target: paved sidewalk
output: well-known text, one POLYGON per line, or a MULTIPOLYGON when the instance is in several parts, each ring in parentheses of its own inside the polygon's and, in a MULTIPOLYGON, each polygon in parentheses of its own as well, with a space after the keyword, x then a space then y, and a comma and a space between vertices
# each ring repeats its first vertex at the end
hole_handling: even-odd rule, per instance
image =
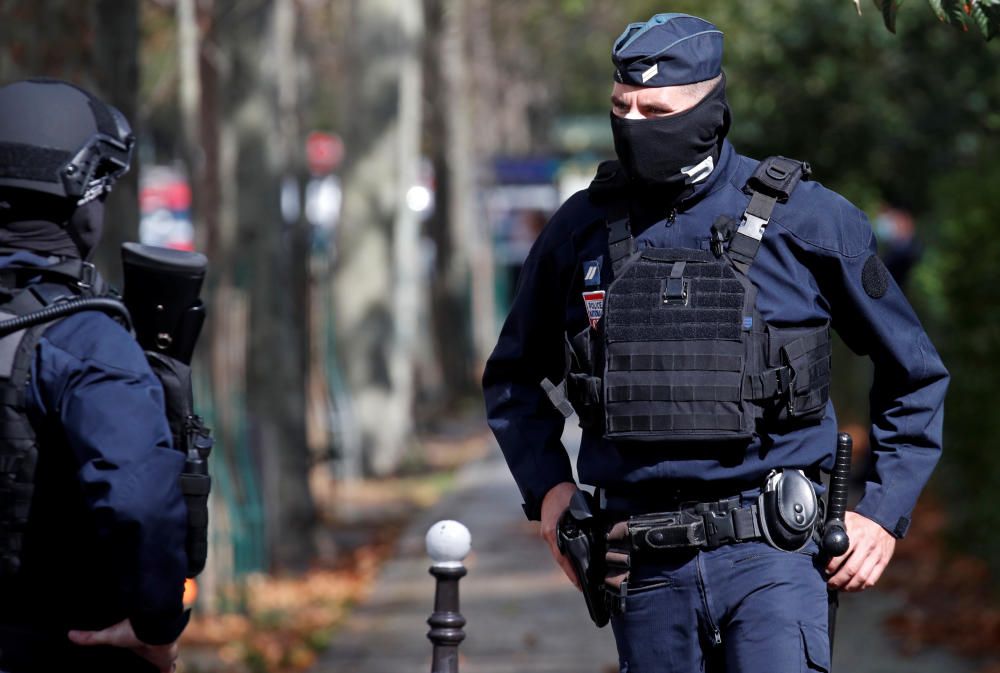
POLYGON ((460 648, 462 673, 612 673, 618 670, 614 642, 610 629, 597 630, 588 619, 582 599, 550 559, 533 526, 525 520, 520 508, 520 497, 497 451, 489 459, 466 466, 461 472, 456 490, 415 521, 401 540, 396 557, 385 565, 376 590, 365 604, 356 609, 317 666, 316 673, 428 673, 431 645, 426 636, 426 620, 432 610, 435 582, 428 572, 430 562, 424 549, 424 534, 435 521, 446 518, 460 519, 471 531, 473 551, 465 562, 470 574, 461 581, 461 612, 467 618, 466 639, 460 648))
MULTIPOLYGON (((487 459, 467 465, 460 473, 456 490, 415 521, 401 539, 396 557, 384 566, 378 585, 367 602, 357 608, 315 668, 315 673, 426 673, 431 669, 426 620, 432 610, 434 586, 424 548, 424 534, 437 519, 459 518, 471 531, 473 552, 465 563, 470 573, 461 582, 461 611, 468 621, 460 662, 461 673, 614 673, 619 669, 611 627, 597 630, 589 620, 581 598, 556 568, 532 525, 526 522, 520 508, 520 497, 497 449, 487 459)), ((974 666, 939 651, 923 652, 913 659, 899 656, 881 626, 884 617, 899 605, 892 595, 870 592, 841 599, 834 670, 840 673, 973 673, 974 666)))

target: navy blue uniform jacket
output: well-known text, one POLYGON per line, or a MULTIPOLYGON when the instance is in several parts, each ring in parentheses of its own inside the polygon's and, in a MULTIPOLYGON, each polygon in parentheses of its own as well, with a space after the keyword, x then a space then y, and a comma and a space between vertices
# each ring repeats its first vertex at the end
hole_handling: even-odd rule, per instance
MULTIPOLYGON (((870 394, 874 467, 856 511, 873 520, 898 537, 905 535, 913 508, 941 453, 943 405, 949 375, 901 290, 891 281, 881 298, 872 298, 862 286, 862 269, 877 248, 867 217, 848 201, 814 181, 801 181, 789 201, 776 207, 749 276, 759 290, 757 307, 767 322, 780 327, 830 322, 852 351, 872 357, 875 380, 870 394)), ((539 385, 544 377, 558 383, 564 376, 564 332, 573 336, 588 325, 582 294, 582 264, 603 256, 602 274, 605 287, 610 276, 605 210, 587 190, 573 195, 553 216, 534 245, 524 265, 513 305, 483 376, 488 419, 523 496, 528 518, 538 518, 542 497, 556 484, 573 479, 568 457, 560 439, 564 422, 539 385)), ((680 453, 646 445, 638 449, 617 446, 594 433, 584 432, 577 466, 581 482, 623 493, 649 486, 711 491, 720 483, 758 486, 773 467, 831 470, 838 426, 831 403, 823 423, 802 429, 774 428, 756 437, 739 456, 709 451, 680 453)), ((739 220, 750 199, 742 190, 758 162, 738 154, 726 140, 716 170, 670 213, 632 207, 631 223, 637 249, 676 247, 709 249, 710 226, 720 214, 739 220)))
MULTIPOLYGON (((37 348, 28 390, 28 413, 39 442, 39 458, 32 509, 25 538, 21 572, 14 587, 5 588, 0 606, 0 633, 20 628, 57 648, 66 643, 69 629, 101 629, 129 617, 139 638, 150 644, 172 642, 187 623, 182 603, 186 564, 185 543, 187 510, 178 484, 185 457, 174 448, 165 415, 162 388, 135 339, 111 318, 100 312, 88 311, 72 315, 46 328, 37 348)), ((20 252, 0 259, 0 269, 15 260, 42 266, 44 259, 20 252)), ((133 656, 137 667, 144 663, 133 656)))

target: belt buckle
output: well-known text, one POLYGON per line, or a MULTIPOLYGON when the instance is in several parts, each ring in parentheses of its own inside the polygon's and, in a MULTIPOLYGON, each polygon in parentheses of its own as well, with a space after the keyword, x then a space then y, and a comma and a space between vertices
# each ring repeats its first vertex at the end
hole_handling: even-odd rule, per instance
POLYGON ((715 511, 709 511, 702 514, 704 525, 706 547, 711 548, 719 547, 726 541, 734 540, 736 538, 735 531, 735 527, 732 518, 732 512, 719 513, 715 511))

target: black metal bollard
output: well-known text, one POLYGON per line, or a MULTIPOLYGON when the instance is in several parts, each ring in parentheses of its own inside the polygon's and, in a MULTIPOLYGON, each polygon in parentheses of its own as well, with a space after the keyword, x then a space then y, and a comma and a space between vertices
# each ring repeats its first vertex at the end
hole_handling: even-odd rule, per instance
POLYGON ((445 520, 434 524, 429 530, 426 537, 427 551, 434 562, 429 571, 436 579, 434 611, 427 621, 431 628, 427 635, 433 645, 433 655, 431 673, 458 673, 458 647, 465 637, 464 628, 466 621, 459 611, 459 580, 468 573, 462 562, 470 550, 470 535, 468 529, 457 521, 445 520))

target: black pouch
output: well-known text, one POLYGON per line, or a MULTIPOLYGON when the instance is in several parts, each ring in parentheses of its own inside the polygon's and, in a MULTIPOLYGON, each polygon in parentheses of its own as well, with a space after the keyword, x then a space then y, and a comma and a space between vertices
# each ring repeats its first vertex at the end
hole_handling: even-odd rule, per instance
POLYGON ((779 328, 769 327, 769 362, 772 367, 782 368, 788 379, 788 388, 777 401, 776 413, 779 420, 787 419, 817 421, 824 417, 829 396, 832 348, 829 323, 818 327, 800 328, 779 328))
POLYGON ((190 366, 184 363, 161 353, 146 351, 147 360, 163 386, 167 418, 176 448, 186 455, 185 467, 180 477, 180 484, 187 508, 188 516, 186 543, 186 553, 188 561, 187 577, 194 577, 201 573, 207 561, 208 545, 208 500, 211 488, 211 478, 208 473, 207 459, 212 448, 212 441, 209 433, 193 410, 193 398, 190 366))
POLYGON ((799 469, 773 470, 768 476, 761 494, 758 498, 758 517, 761 530, 766 540, 775 548, 791 552, 801 551, 810 541, 819 519, 819 503, 813 484, 799 469))
POLYGON ((601 378, 594 375, 598 353, 594 345, 599 333, 589 326, 570 339, 566 339, 572 363, 567 378, 567 389, 569 398, 583 428, 601 430, 603 423, 602 390, 601 378))

